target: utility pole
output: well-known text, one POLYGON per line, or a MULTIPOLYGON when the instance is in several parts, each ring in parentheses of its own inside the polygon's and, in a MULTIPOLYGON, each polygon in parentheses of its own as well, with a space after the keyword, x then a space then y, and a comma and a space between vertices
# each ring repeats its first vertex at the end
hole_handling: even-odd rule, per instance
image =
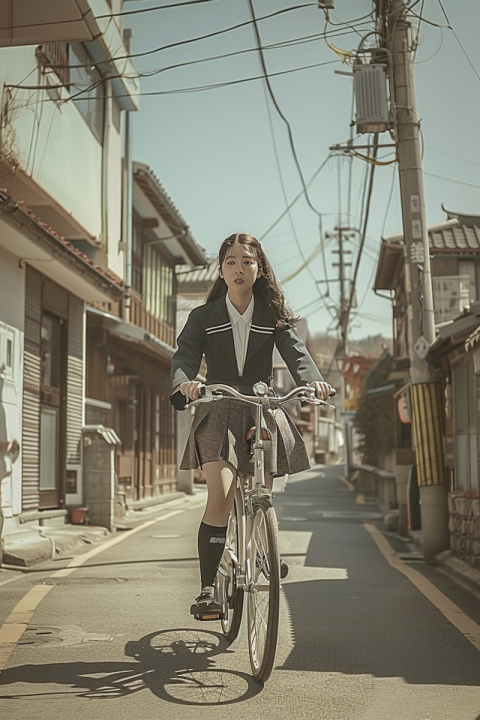
POLYGON ((405 272, 408 301, 407 318, 411 381, 412 419, 420 493, 424 557, 430 559, 449 546, 447 498, 447 490, 441 441, 443 416, 438 384, 433 382, 426 356, 435 339, 435 327, 432 286, 420 139, 420 122, 416 106, 413 50, 410 24, 407 15, 408 8, 405 0, 391 0, 390 4, 379 1, 377 8, 382 29, 382 44, 386 52, 393 79, 391 94, 395 104, 397 145, 404 236, 405 272))
MULTIPOLYGON (((333 267, 338 267, 338 275, 340 302, 338 313, 338 325, 340 332, 340 339, 337 345, 335 356, 335 360, 339 370, 348 351, 348 311, 349 293, 345 291, 346 274, 344 270, 352 264, 345 261, 345 255, 351 255, 351 250, 344 250, 344 241, 351 237, 349 233, 351 228, 340 226, 334 228, 334 234, 338 240, 338 250, 333 250, 332 254, 338 254, 338 263, 332 263, 333 267)), ((350 441, 351 431, 350 425, 345 414, 345 407, 346 389, 345 380, 342 373, 339 398, 337 402, 340 406, 341 418, 343 430, 345 454, 345 473, 348 477, 350 467, 351 443, 350 441)))

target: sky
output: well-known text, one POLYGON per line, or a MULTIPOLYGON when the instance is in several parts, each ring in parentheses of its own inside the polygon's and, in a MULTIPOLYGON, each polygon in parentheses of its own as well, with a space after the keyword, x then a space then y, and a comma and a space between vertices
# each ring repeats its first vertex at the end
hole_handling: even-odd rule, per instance
MULTIPOLYGON (((301 170, 307 183, 325 160, 324 167, 308 187, 313 210, 303 196, 273 229, 266 233, 302 189, 285 124, 268 95, 251 20, 249 0, 215 0, 184 6, 178 5, 124 17, 124 25, 133 29, 133 54, 164 48, 133 59, 138 70, 148 75, 141 78, 140 111, 133 116, 134 158, 150 165, 181 212, 198 242, 213 256, 224 238, 235 232, 248 232, 260 239, 293 308, 307 319, 311 333, 336 333, 339 289, 335 239, 327 236, 340 224, 355 228, 362 226, 367 162, 340 155, 329 156, 331 146, 349 140, 352 120, 352 78, 334 72, 350 70, 324 40, 325 15, 315 2, 302 3, 297 0, 253 0, 256 18, 287 10, 258 22, 262 46, 284 44, 265 50, 266 63, 277 104, 290 126, 301 170), (242 27, 201 40, 177 44, 243 23, 242 27), (186 92, 182 90, 217 84, 221 87, 186 92), (232 53, 236 54, 203 62, 192 62, 232 53)), ((480 106, 480 2, 476 0, 412 0, 412 10, 424 19, 412 18, 418 43, 415 60, 417 106, 421 122, 428 224, 435 224, 447 219, 442 207, 458 212, 480 214, 480 153, 479 130, 480 106)), ((391 303, 378 297, 371 290, 382 236, 402 231, 397 166, 391 164, 376 167, 365 248, 360 263, 350 338, 356 339, 380 333, 391 337, 391 303)), ((326 31, 330 44, 351 51, 372 29, 372 0, 337 0, 326 31)), ((123 8, 127 11, 172 4, 175 0, 129 0, 123 8)), ((356 263, 359 245, 358 235, 347 241, 348 261, 356 263)), ((384 162, 392 159, 390 148, 378 152, 384 162)), ((355 142, 364 144, 372 136, 360 135, 355 142)), ((379 135, 381 144, 390 142, 388 133, 379 135)), ((375 43, 375 35, 369 35, 364 46, 375 43)))

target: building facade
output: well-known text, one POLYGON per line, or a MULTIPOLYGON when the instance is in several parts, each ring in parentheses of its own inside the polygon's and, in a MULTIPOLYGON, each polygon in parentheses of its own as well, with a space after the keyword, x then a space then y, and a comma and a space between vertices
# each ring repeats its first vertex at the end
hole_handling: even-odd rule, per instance
POLYGON ((0 55, 1 108, 0 143, 0 521, 6 536, 30 527, 68 520, 68 508, 84 504, 110 506, 104 523, 101 511, 91 520, 111 527, 112 497, 94 498, 100 478, 90 457, 86 471, 85 459, 97 443, 112 443, 103 455, 112 465, 105 476, 111 479, 110 495, 119 497, 124 510, 127 500, 142 501, 176 486, 176 429, 168 397, 170 390, 170 360, 176 344, 176 267, 204 265, 204 251, 193 239, 187 225, 147 164, 131 162, 132 113, 138 110, 139 77, 129 55, 130 32, 123 29, 122 0, 50 0, 42 4, 42 19, 25 25, 25 12, 9 12, 0 55), (15 439, 20 444, 20 453, 3 452, 15 439))
MULTIPOLYGON (((456 354, 451 355, 450 350, 458 344, 451 339, 460 338, 464 325, 472 332, 476 328, 474 310, 480 295, 480 217, 449 212, 447 221, 428 227, 431 261, 433 294, 437 340, 427 357, 436 368, 432 373, 431 390, 438 395, 440 412, 435 420, 443 449, 443 470, 438 481, 445 484, 451 493, 472 486, 478 487, 477 449, 476 432, 471 421, 474 413, 470 406, 474 401, 475 394, 473 366, 465 350, 463 359, 456 354), (459 429, 455 430, 455 423, 460 423, 459 429)), ((402 530, 406 529, 409 515, 416 514, 412 504, 415 494, 415 469, 416 457, 412 439, 411 425, 413 413, 409 377, 409 340, 407 330, 408 310, 403 235, 383 238, 374 287, 376 291, 390 291, 394 326, 394 363, 384 384, 391 387, 390 392, 393 422, 392 437, 392 451, 387 469, 395 474, 402 530)), ((462 338, 464 343, 469 335, 462 338)))

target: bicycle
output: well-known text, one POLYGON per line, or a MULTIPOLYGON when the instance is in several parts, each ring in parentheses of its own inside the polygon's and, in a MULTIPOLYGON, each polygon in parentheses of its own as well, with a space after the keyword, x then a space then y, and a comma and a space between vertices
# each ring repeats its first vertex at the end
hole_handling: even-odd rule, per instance
POLYGON ((264 456, 265 443, 261 435, 263 411, 294 399, 313 404, 328 404, 316 397, 312 387, 299 387, 282 397, 276 397, 268 394, 270 389, 264 382, 258 382, 253 389, 255 396, 247 396, 226 385, 219 384, 201 387, 201 397, 189 406, 205 402, 213 402, 226 396, 256 405, 256 429, 253 447, 254 470, 252 474, 238 476, 233 510, 230 515, 227 530, 225 548, 217 573, 215 587, 215 601, 223 608, 219 616, 195 616, 200 620, 219 619, 226 639, 231 643, 235 640, 240 630, 245 596, 247 600, 247 618, 249 653, 253 677, 260 683, 266 682, 273 669, 277 646, 280 604, 280 563, 278 543, 278 523, 273 505, 274 493, 265 486, 264 456))

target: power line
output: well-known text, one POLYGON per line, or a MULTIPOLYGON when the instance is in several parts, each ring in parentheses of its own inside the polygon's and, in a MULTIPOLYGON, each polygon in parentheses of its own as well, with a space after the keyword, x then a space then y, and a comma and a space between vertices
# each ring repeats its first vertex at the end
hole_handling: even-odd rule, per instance
MULTIPOLYGON (((252 20, 247 20, 229 27, 192 38, 178 41, 152 49, 136 53, 131 53, 113 58, 115 61, 142 57, 176 47, 182 46, 228 33, 241 28, 252 25, 252 20)), ((314 3, 305 3, 303 4, 281 9, 260 17, 256 20, 261 21, 300 9, 307 7, 311 7, 314 3)), ((91 67, 92 63, 85 63, 73 65, 64 65, 56 64, 49 67, 62 68, 68 67, 73 68, 91 67)), ((110 59, 96 63, 97 66, 110 63, 110 59)))
MULTIPOLYGON (((132 97, 130 96, 141 97, 158 96, 190 93, 207 91, 255 81, 264 80, 264 75, 258 76, 200 86, 191 87, 160 91, 142 91, 134 93, 115 94, 115 98, 132 97)), ((89 92, 102 84, 106 80, 110 79, 134 77, 136 76, 116 75, 103 77, 63 101, 67 102, 85 93, 89 92)), ((299 72, 330 64, 340 62, 336 60, 332 60, 292 69, 270 73, 270 77, 274 77, 299 72)), ((22 90, 40 90, 46 86, 20 86, 9 84, 4 87, 22 90)), ((59 84, 50 87, 61 88, 70 88, 74 83, 66 84, 59 84)), ((52 102, 49 98, 39 101, 42 102, 52 102)), ((105 99, 105 96, 100 96, 95 99, 105 99)))
POLYGON ((456 160, 470 164, 478 166, 480 166, 480 163, 477 162, 472 160, 468 160, 464 158, 461 158, 455 155, 456 156, 435 149, 425 144, 425 148, 430 151, 443 156, 456 160))
POLYGON ((447 177, 439 175, 425 171, 423 171, 425 175, 439 179, 456 184, 480 189, 480 185, 475 184, 457 180, 447 177))
MULTIPOLYGON (((248 48, 237 50, 230 52, 204 58, 177 63, 160 68, 138 72, 139 77, 151 77, 166 71, 179 68, 227 58, 254 52, 258 52, 258 48, 248 48)), ((296 39, 269 44, 264 46, 264 50, 274 50, 292 47, 298 45, 313 42, 322 39, 322 34, 317 34, 302 36, 296 39)), ((345 35, 351 35, 350 31, 340 33, 338 32, 332 32, 328 37, 337 37, 345 35)))
MULTIPOLYGON (((365 243, 368 224, 373 187, 374 174, 376 165, 371 163, 370 168, 370 174, 368 192, 363 223, 362 235, 358 254, 352 279, 350 295, 346 309, 345 328, 348 329, 349 316, 355 291, 356 283, 361 260, 362 253, 365 243)), ((373 155, 375 159, 378 151, 378 134, 375 134, 374 138, 373 155)))
POLYGON ((451 24, 443 5, 442 0, 437 0, 440 6, 448 24, 449 29, 451 29, 462 51, 474 72, 478 80, 480 80, 480 75, 477 70, 467 52, 459 37, 456 32, 454 28, 451 24))
POLYGON ((253 4, 253 0, 248 0, 249 5, 261 63, 265 79, 269 93, 275 108, 286 126, 290 145, 295 164, 302 184, 306 201, 310 208, 321 218, 321 213, 315 208, 310 199, 305 181, 295 147, 291 125, 283 113, 280 107, 270 82, 269 75, 267 69, 257 20, 253 4))
POLYGON ((125 16, 138 14, 160 10, 174 8, 183 6, 198 5, 214 2, 218 2, 218 0, 184 0, 181 2, 168 4, 146 8, 106 14, 96 16, 97 19, 101 19, 113 17, 125 16))
MULTIPOLYGON (((289 205, 272 224, 261 236, 259 239, 260 241, 264 239, 285 216, 287 213, 293 206, 304 194, 304 189, 302 189, 292 201, 289 205)), ((330 152, 317 169, 308 182, 306 187, 309 187, 319 174, 328 162, 331 156, 330 152)))

